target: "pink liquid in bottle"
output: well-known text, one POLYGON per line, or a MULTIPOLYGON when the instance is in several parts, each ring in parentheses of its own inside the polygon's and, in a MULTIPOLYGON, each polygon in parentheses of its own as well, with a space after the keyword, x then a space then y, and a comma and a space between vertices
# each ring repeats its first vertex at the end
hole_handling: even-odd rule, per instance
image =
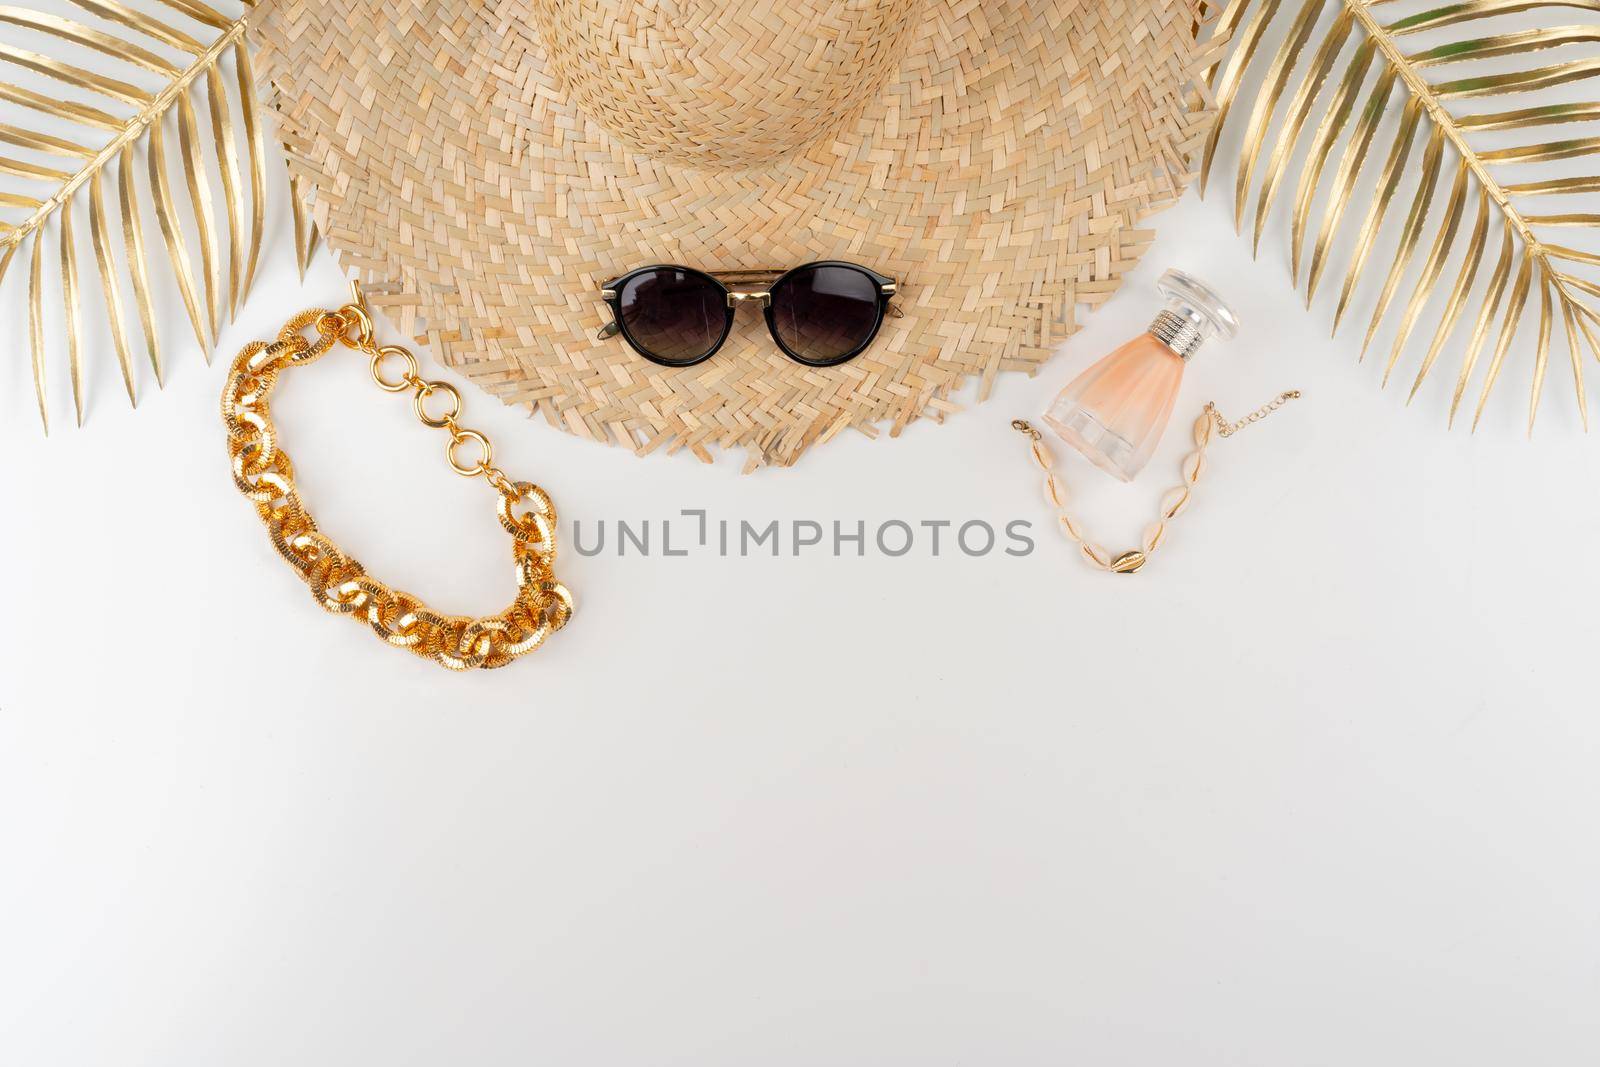
POLYGON ((1188 358, 1211 336, 1233 337, 1239 320, 1214 291, 1184 273, 1168 270, 1157 284, 1169 303, 1147 330, 1082 372, 1057 397, 1042 419, 1063 439, 1101 468, 1123 481, 1131 481, 1149 459, 1169 422, 1188 358))

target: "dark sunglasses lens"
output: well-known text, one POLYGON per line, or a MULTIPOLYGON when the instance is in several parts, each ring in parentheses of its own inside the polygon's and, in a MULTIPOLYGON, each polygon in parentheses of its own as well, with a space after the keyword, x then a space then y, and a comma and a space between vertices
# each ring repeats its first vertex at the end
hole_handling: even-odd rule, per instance
POLYGON ((824 363, 835 361, 861 348, 870 340, 880 320, 880 293, 878 283, 865 271, 848 266, 824 265, 796 270, 774 287, 771 296, 772 321, 778 337, 788 349, 807 362, 824 363))
POLYGON ((626 282, 618 293, 621 323, 632 341, 662 361, 672 363, 690 363, 707 355, 721 339, 727 326, 727 304, 725 291, 709 279, 689 271, 663 266, 638 275, 626 282))

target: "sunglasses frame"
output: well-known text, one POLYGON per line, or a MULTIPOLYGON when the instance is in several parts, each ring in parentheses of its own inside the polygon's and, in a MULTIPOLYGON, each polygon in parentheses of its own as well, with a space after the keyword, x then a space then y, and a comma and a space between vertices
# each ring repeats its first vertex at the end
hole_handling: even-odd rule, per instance
POLYGON ((677 264, 659 263, 637 268, 602 285, 600 291, 602 299, 611 309, 614 319, 600 331, 599 340, 619 335, 642 357, 661 366, 690 367, 710 359, 723 346, 731 332, 739 306, 755 300, 762 307, 770 335, 781 351, 791 360, 812 367, 831 367, 853 359, 871 345, 880 331, 886 315, 899 312, 890 305, 897 292, 896 280, 856 263, 838 260, 824 260, 805 263, 787 270, 765 269, 703 271, 677 264), (774 289, 798 272, 822 267, 835 267, 851 269, 866 275, 874 282, 878 300, 875 320, 865 339, 856 347, 839 356, 824 360, 808 359, 790 348, 779 335, 772 306, 771 295, 774 289), (623 318, 620 295, 624 286, 636 277, 663 269, 680 271, 709 281, 724 292, 726 314, 722 333, 708 351, 693 360, 676 362, 660 358, 642 345, 633 337, 623 318))

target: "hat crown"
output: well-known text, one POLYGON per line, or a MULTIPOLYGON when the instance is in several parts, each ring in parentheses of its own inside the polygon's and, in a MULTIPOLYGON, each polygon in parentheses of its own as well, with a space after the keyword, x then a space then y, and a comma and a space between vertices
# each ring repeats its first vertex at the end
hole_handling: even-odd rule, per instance
POLYGON ((534 11, 552 66, 576 104, 594 121, 635 149, 685 165, 710 169, 751 168, 775 162, 835 131, 881 93, 884 81, 896 70, 922 0, 535 0, 534 11))

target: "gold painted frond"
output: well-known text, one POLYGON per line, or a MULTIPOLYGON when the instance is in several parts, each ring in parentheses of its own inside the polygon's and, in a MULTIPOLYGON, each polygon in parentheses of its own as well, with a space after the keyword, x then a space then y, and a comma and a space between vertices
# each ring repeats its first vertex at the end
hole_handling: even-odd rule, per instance
POLYGON ((163 379, 165 345, 158 308, 168 272, 182 301, 193 336, 208 357, 225 315, 230 320, 251 288, 261 249, 267 201, 264 133, 245 38, 247 8, 230 16, 201 0, 74 0, 72 18, 0 3, 0 282, 15 261, 26 295, 30 362, 39 415, 48 432, 47 350, 65 347, 76 422, 84 422, 86 395, 85 341, 82 273, 94 273, 114 357, 131 404, 137 401, 138 362, 147 361, 159 387, 163 379), (45 276, 58 263, 64 346, 51 346, 47 334, 45 276), (86 211, 93 267, 82 272, 74 230, 86 211), (153 237, 142 216, 153 211, 160 237, 153 237), (43 250, 52 228, 57 250, 52 257, 43 250))
POLYGON ((1453 339, 1465 339, 1449 415, 1451 423, 1481 368, 1473 425, 1477 426, 1521 323, 1537 323, 1527 427, 1536 419, 1556 326, 1561 325, 1583 426, 1587 427, 1583 352, 1600 360, 1600 285, 1592 275, 1600 263, 1600 178, 1592 167, 1600 139, 1571 127, 1600 123, 1600 103, 1566 99, 1600 77, 1600 0, 1460 0, 1440 6, 1403 0, 1235 0, 1216 23, 1230 45, 1206 78, 1218 115, 1202 154, 1200 189, 1204 193, 1229 133, 1241 142, 1234 179, 1234 215, 1241 228, 1250 213, 1256 248, 1275 203, 1287 204, 1291 275, 1304 283, 1307 305, 1329 272, 1342 276, 1332 325, 1337 332, 1360 278, 1382 279, 1362 345, 1362 358, 1383 325, 1394 328, 1383 376, 1385 384, 1416 337, 1421 354, 1407 403, 1453 339), (1394 234, 1398 246, 1387 263, 1371 256, 1381 234, 1394 234), (1558 93, 1532 101, 1522 94, 1560 88, 1558 93), (1527 25, 1578 17, 1578 25, 1527 25), (1528 170, 1554 164, 1545 177, 1528 170))

